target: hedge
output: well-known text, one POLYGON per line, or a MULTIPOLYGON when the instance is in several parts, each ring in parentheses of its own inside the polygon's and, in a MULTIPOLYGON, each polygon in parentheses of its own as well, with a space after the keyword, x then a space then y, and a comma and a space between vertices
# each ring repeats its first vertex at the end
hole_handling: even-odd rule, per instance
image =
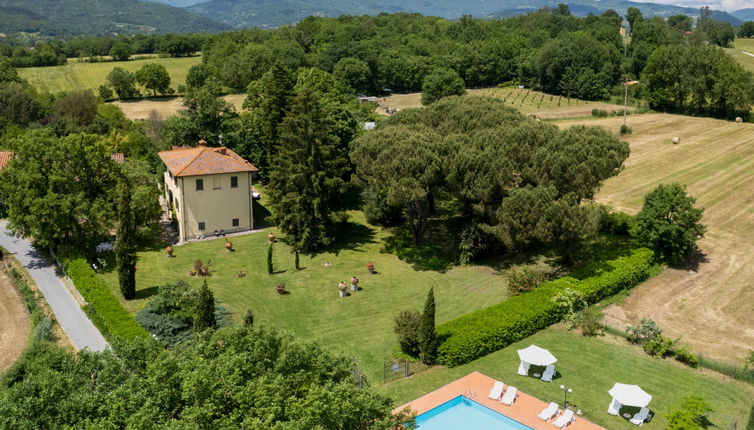
POLYGON ((98 328, 106 339, 111 342, 117 337, 128 339, 149 337, 149 333, 136 321, 132 315, 123 308, 119 301, 111 292, 106 284, 93 270, 83 257, 64 262, 67 274, 72 280, 76 287, 87 303, 83 308, 93 322, 98 328))
POLYGON ((635 248, 627 255, 612 260, 595 263, 579 272, 588 275, 579 279, 567 277, 545 283, 533 291, 513 297, 503 302, 463 316, 439 325, 437 331, 439 344, 438 355, 438 362, 451 367, 466 363, 503 348, 535 333, 559 321, 564 317, 565 309, 553 302, 552 298, 567 288, 579 291, 590 304, 597 302, 622 290, 633 287, 648 277, 653 258, 653 252, 646 248, 635 248))

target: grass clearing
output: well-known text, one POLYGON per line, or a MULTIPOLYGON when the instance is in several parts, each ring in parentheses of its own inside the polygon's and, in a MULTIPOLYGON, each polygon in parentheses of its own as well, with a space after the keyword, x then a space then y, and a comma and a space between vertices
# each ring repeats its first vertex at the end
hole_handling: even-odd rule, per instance
MULTIPOLYGON (((666 415, 679 406, 683 398, 689 395, 699 395, 709 402, 714 411, 709 417, 716 428, 729 429, 733 419, 737 420, 739 427, 745 425, 754 392, 754 386, 685 367, 673 361, 650 358, 637 347, 629 345, 623 340, 607 335, 595 338, 584 337, 557 325, 499 351, 467 364, 451 369, 436 367, 408 378, 381 386, 376 388, 393 397, 398 405, 405 403, 442 386, 473 371, 478 371, 511 385, 546 402, 556 402, 563 406, 563 393, 558 386, 562 384, 573 389, 567 401, 583 411, 586 419, 612 430, 627 430, 637 428, 625 419, 609 415, 606 411, 611 400, 607 392, 615 382, 638 384, 654 397, 649 405, 655 417, 643 428, 666 429, 666 415), (516 350, 534 344, 549 349, 558 359, 556 366, 558 374, 551 384, 533 378, 520 376, 516 373, 519 363, 516 350)), ((485 391, 476 396, 487 396, 485 391)))
POLYGON ((733 44, 732 48, 727 48, 726 51, 747 70, 754 72, 754 38, 736 38, 733 44))
MULTIPOLYGON (((183 279, 196 286, 206 279, 217 300, 234 312, 237 322, 248 308, 254 310, 255 322, 286 331, 351 357, 355 357, 370 381, 381 381, 383 361, 391 359, 397 345, 393 331, 393 320, 399 311, 405 309, 421 310, 429 288, 434 287, 438 306, 437 319, 439 323, 500 302, 509 297, 504 272, 489 266, 471 266, 455 267, 445 272, 419 270, 391 254, 382 252, 384 241, 390 234, 383 230, 367 226, 360 212, 348 212, 352 219, 347 230, 340 233, 342 239, 337 248, 313 257, 301 256, 302 270, 296 272, 291 249, 279 240, 274 246, 274 275, 268 275, 266 265, 267 233, 273 231, 282 236, 276 229, 267 229, 263 232, 231 237, 236 252, 225 252, 223 239, 189 243, 175 248, 175 258, 168 258, 163 249, 139 253, 137 276, 137 299, 122 303, 132 312, 138 311, 156 291, 156 286, 183 279), (360 277, 362 289, 346 298, 339 298, 337 286, 340 281, 348 282, 353 275, 360 277), (212 275, 207 278, 190 277, 187 272, 197 258, 211 262, 212 275), (283 281, 290 294, 280 295, 275 291, 275 285, 283 281), (368 262, 375 263, 377 274, 371 276, 365 267, 368 262), (245 271, 245 277, 237 277, 240 271, 245 271)), ((117 273, 112 271, 103 275, 116 296, 121 297, 117 285, 117 273)))
POLYGON ((27 345, 30 333, 30 319, 25 303, 7 273, 6 262, 0 260, 0 373, 6 370, 22 355, 27 345))
MULTIPOLYGON (((707 235, 698 243, 702 252, 686 265, 669 269, 638 287, 621 303, 608 307, 605 311, 607 323, 620 328, 637 323, 642 316, 652 318, 672 337, 680 337, 696 351, 722 362, 740 365, 754 343, 754 267, 749 263, 754 250, 754 124, 737 124, 730 121, 665 114, 649 114, 629 117, 629 124, 634 133, 621 137, 630 144, 632 151, 625 168, 619 175, 606 181, 598 195, 598 200, 631 213, 640 211, 644 194, 662 183, 679 182, 687 186, 689 193, 697 198, 697 205, 705 209, 704 223, 708 226, 707 235), (673 135, 682 138, 679 145, 670 144, 673 135)), ((599 125, 617 133, 623 118, 601 119, 557 122, 562 127, 578 124, 599 125)))
MULTIPOLYGON (((468 96, 484 96, 502 99, 508 104, 527 115, 531 114, 543 119, 554 119, 592 116, 592 109, 604 110, 610 113, 617 112, 622 113, 624 106, 607 103, 586 101, 558 96, 527 89, 511 88, 489 88, 485 89, 468 89, 468 96)), ((403 109, 422 107, 421 102, 421 93, 413 93, 409 94, 398 94, 386 97, 384 102, 385 106, 392 108, 403 109)), ((378 107, 376 113, 386 115, 385 110, 378 107)))
MULTIPOLYGON (((133 120, 148 119, 152 111, 156 111, 161 118, 166 118, 174 115, 179 111, 183 109, 183 97, 163 97, 159 98, 150 98, 137 100, 119 101, 110 102, 121 108, 127 118, 133 120)), ((233 94, 224 96, 223 99, 233 104, 237 111, 242 110, 242 106, 247 94, 233 94)))
POLYGON ((171 87, 176 88, 179 84, 184 84, 188 70, 192 66, 201 62, 201 57, 196 57, 174 58, 153 58, 116 62, 100 62, 90 63, 80 62, 75 58, 69 59, 65 65, 57 66, 17 68, 19 75, 40 91, 55 93, 63 91, 92 90, 96 93, 99 86, 105 83, 106 77, 114 67, 121 67, 133 73, 147 63, 155 63, 163 65, 171 76, 171 87))

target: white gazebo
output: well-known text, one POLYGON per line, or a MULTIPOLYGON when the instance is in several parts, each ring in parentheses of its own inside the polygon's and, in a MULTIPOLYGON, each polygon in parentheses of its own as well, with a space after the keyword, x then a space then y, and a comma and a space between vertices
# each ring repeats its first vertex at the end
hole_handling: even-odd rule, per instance
POLYGON ((548 372, 548 370, 554 374, 554 365, 557 361, 556 357, 548 350, 535 345, 531 345, 528 347, 517 351, 520 359, 520 365, 518 370, 518 374, 524 376, 528 375, 529 368, 531 365, 540 366, 545 366, 549 368, 544 372, 548 372))
POLYGON ((637 385, 632 385, 619 383, 615 383, 613 387, 607 392, 612 396, 612 400, 609 406, 608 412, 614 415, 618 415, 619 411, 622 406, 628 406, 644 408, 650 403, 652 396, 646 392, 637 385))

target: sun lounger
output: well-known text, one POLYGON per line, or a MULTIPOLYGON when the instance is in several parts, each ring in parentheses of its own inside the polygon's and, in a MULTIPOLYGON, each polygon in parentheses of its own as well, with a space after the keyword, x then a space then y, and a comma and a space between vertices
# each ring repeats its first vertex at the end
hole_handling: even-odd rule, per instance
POLYGON ((609 414, 617 416, 619 412, 621 405, 617 400, 613 399, 613 400, 609 406, 608 411, 607 411, 609 414))
POLYGON ((518 395, 516 387, 508 386, 508 388, 503 396, 500 403, 510 406, 512 405, 518 395))
POLYGON ((529 368, 530 365, 528 363, 526 364, 522 362, 523 363, 520 363, 518 370, 518 374, 522 376, 528 376, 529 368))
POLYGON ((564 428, 571 423, 575 421, 574 414, 573 410, 566 409, 563 414, 556 419, 553 423, 554 426, 560 428, 564 428))
POLYGON ((544 421, 548 421, 554 417, 558 414, 558 404, 553 402, 551 402, 538 416, 538 418, 544 421))
POLYGON ((488 397, 493 400, 498 400, 502 394, 504 390, 504 386, 503 382, 499 381, 495 381, 495 382, 492 388, 489 393, 488 397))
POLYGON ((555 369, 554 365, 548 365, 543 373, 540 379, 546 382, 551 382, 556 372, 555 369))
POLYGON ((636 425, 641 426, 642 426, 649 416, 649 409, 645 407, 642 407, 638 413, 633 416, 630 420, 630 422, 636 425))

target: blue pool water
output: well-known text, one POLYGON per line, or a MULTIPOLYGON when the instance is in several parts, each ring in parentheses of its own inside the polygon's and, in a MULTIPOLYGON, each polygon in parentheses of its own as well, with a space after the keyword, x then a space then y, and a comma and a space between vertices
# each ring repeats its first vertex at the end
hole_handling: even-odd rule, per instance
POLYGON ((457 429, 490 430, 532 430, 531 428, 486 407, 464 396, 459 396, 418 416, 416 422, 418 430, 453 430, 457 429))

